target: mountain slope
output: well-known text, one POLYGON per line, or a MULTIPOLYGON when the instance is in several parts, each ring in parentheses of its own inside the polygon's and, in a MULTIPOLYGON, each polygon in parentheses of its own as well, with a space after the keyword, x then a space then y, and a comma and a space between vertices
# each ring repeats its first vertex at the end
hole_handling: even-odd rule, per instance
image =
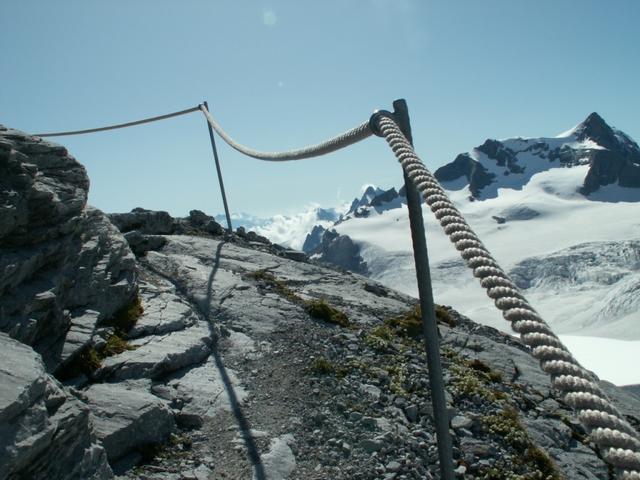
MULTIPOLYGON (((592 114, 581 124, 558 137, 530 139, 489 140, 479 147, 437 170, 437 174, 454 202, 501 265, 511 273, 537 308, 556 331, 563 334, 602 337, 624 340, 640 340, 640 319, 636 297, 640 268, 637 261, 637 243, 640 238, 640 184, 636 185, 636 169, 640 167, 638 146, 625 134, 609 126, 596 114, 592 114)), ((359 207, 368 214, 348 218, 333 227, 337 234, 348 237, 356 245, 359 259, 371 277, 411 295, 417 295, 406 206, 387 209, 369 205, 359 207)), ((436 301, 452 305, 481 322, 507 331, 511 330, 479 287, 430 213, 424 208, 436 301)), ((629 381, 629 376, 623 376, 618 381, 629 381)), ((317 258, 326 256, 320 251, 317 258)))
MULTIPOLYGON (((432 479, 438 477, 435 425, 418 311, 412 298, 358 275, 319 266, 254 234, 229 235, 210 217, 194 209, 187 218, 174 219, 166 213, 137 209, 129 213, 106 215, 85 206, 88 181, 81 166, 58 146, 0 126, 0 166, 6 202, 0 218, 2 309, 16 312, 0 324, 0 478, 73 479, 152 478, 361 479, 432 479), (62 362, 43 362, 38 337, 61 339, 61 349, 70 353, 62 362), (118 288, 130 293, 114 314, 113 305, 95 301, 118 288), (70 240, 57 244, 67 234, 85 241, 80 249, 70 240), (101 247, 118 244, 119 255, 105 255, 101 247), (23 325, 43 332, 29 337, 23 325), (41 217, 41 212, 61 212, 67 215, 41 217), (75 166, 67 169, 48 168, 50 164, 75 166), (79 286, 88 289, 92 295, 78 295, 79 286), (83 222, 88 213, 100 221, 83 222), (67 248, 62 256, 50 247, 67 248), (39 201, 20 203, 25 196, 39 201)), ((454 460, 457 471, 468 478, 510 477, 608 479, 611 473, 563 401, 524 344, 498 331, 476 324, 450 308, 438 307, 437 314, 454 460)), ((639 425, 640 402, 619 388, 600 382, 632 425, 639 425)))

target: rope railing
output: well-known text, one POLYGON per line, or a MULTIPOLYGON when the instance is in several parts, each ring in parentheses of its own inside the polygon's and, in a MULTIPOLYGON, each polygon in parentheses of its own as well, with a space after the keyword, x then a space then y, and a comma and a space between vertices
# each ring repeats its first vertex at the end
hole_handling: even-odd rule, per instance
POLYGON ((65 136, 86 134, 129 127, 162 120, 187 114, 200 110, 200 104, 198 106, 183 110, 167 114, 124 123, 90 129, 71 131, 67 131, 51 133, 39 133, 33 135, 40 137, 44 137, 65 136))
POLYGON ((369 126, 369 121, 365 122, 352 129, 321 143, 294 150, 275 152, 263 152, 250 148, 238 143, 229 136, 213 118, 208 110, 203 104, 199 106, 208 122, 214 130, 228 145, 243 154, 260 160, 271 161, 286 161, 306 159, 323 155, 336 151, 356 143, 367 138, 373 134, 369 126))
POLYGON ((377 112, 367 121, 346 132, 321 143, 294 150, 275 152, 261 152, 240 144, 231 138, 214 119, 205 105, 201 104, 196 107, 164 115, 116 125, 84 130, 39 134, 35 135, 43 137, 84 134, 127 127, 167 119, 201 110, 209 126, 231 147, 243 154, 257 159, 269 161, 285 161, 306 159, 334 152, 363 140, 374 134, 385 138, 401 165, 406 175, 417 188, 447 235, 490 297, 525 345, 530 347, 532 355, 540 361, 541 369, 551 376, 552 385, 564 395, 565 402, 572 406, 605 460, 615 468, 620 480, 640 480, 640 436, 597 384, 598 378, 582 367, 547 324, 529 303, 522 293, 496 261, 448 197, 441 185, 420 159, 398 125, 393 113, 377 112))
POLYGON ((404 170, 420 192, 447 235, 487 292, 505 319, 511 322, 513 330, 519 333, 522 341, 531 348, 532 355, 540 361, 541 368, 552 377, 552 384, 564 394, 564 400, 576 410, 578 418, 590 433, 591 438, 598 446, 604 459, 619 470, 619 478, 626 480, 640 480, 640 436, 611 402, 597 384, 597 378, 581 366, 530 304, 489 252, 448 197, 438 181, 418 157, 410 143, 403 134, 390 113, 375 114, 371 123, 385 139, 393 151, 404 170))

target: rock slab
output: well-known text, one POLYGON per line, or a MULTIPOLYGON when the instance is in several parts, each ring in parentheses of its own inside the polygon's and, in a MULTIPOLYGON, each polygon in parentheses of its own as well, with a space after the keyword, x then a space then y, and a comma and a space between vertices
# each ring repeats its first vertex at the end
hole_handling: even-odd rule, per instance
POLYGON ((16 341, 0 332, 0 478, 57 479, 83 479, 104 480, 113 478, 104 449, 97 442, 90 428, 88 407, 72 396, 47 374, 39 355, 28 346, 16 341))

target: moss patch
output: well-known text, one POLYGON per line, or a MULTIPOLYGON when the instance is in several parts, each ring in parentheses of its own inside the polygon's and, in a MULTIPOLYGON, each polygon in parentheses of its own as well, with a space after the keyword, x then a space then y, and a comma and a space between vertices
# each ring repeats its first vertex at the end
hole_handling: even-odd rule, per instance
POLYGON ((435 305, 435 313, 437 321, 446 324, 451 327, 456 327, 457 323, 451 314, 449 310, 441 305, 435 305))
POLYGON ((546 480, 562 480, 563 478, 552 459, 548 455, 548 454, 538 447, 534 446, 529 446, 525 452, 523 458, 525 462, 537 468, 537 472, 541 473, 540 478, 546 480))
POLYGON ((261 283, 265 286, 273 289, 280 295, 292 302, 299 304, 304 302, 302 298, 295 294, 283 281, 279 279, 271 272, 265 269, 261 269, 247 274, 248 278, 255 280, 261 283))
POLYGON ((564 478, 548 454, 537 446, 533 444, 526 431, 520 422, 518 413, 513 407, 507 407, 494 415, 488 416, 483 419, 484 426, 490 433, 499 437, 516 452, 514 462, 523 473, 511 472, 507 474, 503 470, 500 477, 494 468, 483 472, 482 479, 507 478, 513 480, 560 480, 564 478))
POLYGON ((384 325, 388 326, 396 331, 398 335, 408 337, 416 338, 422 335, 422 326, 421 311, 419 306, 415 306, 413 309, 402 315, 384 320, 384 325))
MULTIPOLYGON (((421 337, 423 333, 422 317, 420 305, 416 305, 410 310, 404 314, 395 317, 389 318, 384 321, 384 325, 396 331, 397 335, 413 338, 421 337)), ((449 311, 444 307, 436 304, 435 309, 436 321, 443 323, 455 327, 456 323, 449 311)))
POLYGON ((374 349, 380 351, 386 351, 395 334, 393 330, 386 325, 382 325, 375 328, 366 336, 364 340, 365 344, 374 349))
POLYGON ((531 443, 526 432, 520 423, 518 417, 518 412, 510 406, 495 415, 488 416, 483 418, 483 422, 488 431, 503 438, 508 444, 520 452, 524 452, 531 443))
POLYGON ((323 298, 319 300, 312 300, 304 302, 304 309, 313 318, 344 327, 350 326, 350 322, 345 314, 327 303, 323 298))
POLYGON ((274 291, 279 295, 291 302, 302 307, 311 317, 329 323, 335 324, 344 327, 349 327, 351 324, 347 316, 342 312, 329 304, 326 300, 322 299, 305 300, 299 296, 281 280, 277 278, 274 274, 264 268, 245 275, 249 278, 257 281, 265 287, 274 291))
MULTIPOLYGON (((494 415, 485 417, 483 421, 484 426, 490 433, 499 437, 517 453, 513 462, 525 472, 518 474, 510 474, 509 478, 515 480, 560 480, 564 478, 551 458, 540 448, 533 443, 520 422, 518 411, 509 406, 494 415)), ((494 478, 485 474, 484 478, 494 478)))
POLYGON ((314 359, 311 363, 311 370, 316 373, 325 375, 327 374, 331 374, 335 373, 336 369, 335 365, 325 357, 320 357, 314 359))
POLYGON ((465 362, 468 367, 474 370, 487 380, 494 383, 502 383, 503 378, 501 373, 497 371, 493 370, 485 363, 478 359, 474 359, 472 360, 468 360, 465 362))

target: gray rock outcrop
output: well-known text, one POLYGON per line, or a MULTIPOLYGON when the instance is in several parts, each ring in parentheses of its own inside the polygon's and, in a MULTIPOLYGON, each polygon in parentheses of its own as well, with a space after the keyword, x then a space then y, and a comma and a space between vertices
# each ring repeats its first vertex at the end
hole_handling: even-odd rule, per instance
POLYGON ((100 480, 112 478, 105 451, 98 442, 90 426, 89 409, 82 402, 65 391, 58 382, 47 374, 39 355, 28 346, 10 338, 4 332, 0 334, 0 478, 27 478, 37 480, 81 480, 85 479, 100 480))
POLYGON ((125 384, 96 384, 91 386, 83 392, 89 402, 94 419, 95 432, 105 449, 110 462, 114 462, 129 453, 132 449, 157 444, 160 440, 168 438, 175 426, 174 418, 170 409, 160 398, 138 387, 125 384))
POLYGON ((197 234, 220 235, 224 233, 223 227, 212 217, 199 210, 191 210, 188 217, 182 218, 173 218, 167 211, 154 211, 141 208, 134 208, 131 212, 125 213, 113 213, 108 215, 111 221, 122 233, 135 232, 146 235, 181 234, 197 234))
POLYGON ((122 235, 101 212, 86 206, 89 183, 84 167, 68 154, 65 148, 13 130, 3 129, 0 133, 0 288, 0 329, 16 339, 31 346, 42 355, 50 372, 69 362, 92 341, 93 332, 100 322, 108 318, 133 299, 136 291, 136 274, 135 258, 122 235))

